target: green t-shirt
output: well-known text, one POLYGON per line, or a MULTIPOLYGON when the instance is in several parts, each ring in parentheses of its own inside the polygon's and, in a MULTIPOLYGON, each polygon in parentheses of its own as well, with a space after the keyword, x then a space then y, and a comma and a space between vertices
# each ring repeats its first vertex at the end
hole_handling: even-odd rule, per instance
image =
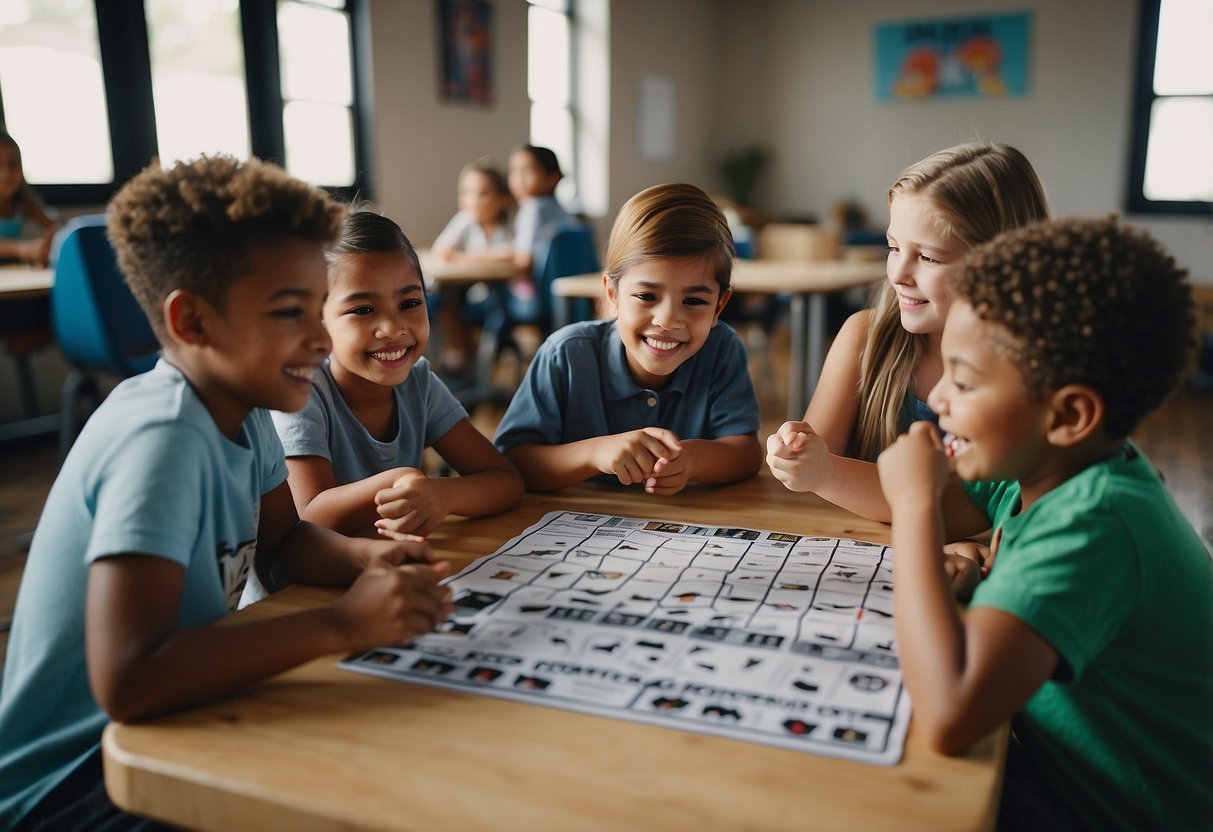
POLYGON ((965 483, 967 493, 1003 533, 994 567, 975 592, 970 605, 998 608, 1027 623, 1057 650, 1061 660, 1056 674, 1024 706, 1025 742, 1035 768, 1082 823, 1094 829, 1208 829, 1213 819, 1213 562, 1206 547, 1177 508, 1150 461, 1128 441, 1119 455, 1091 466, 1054 489, 1021 514, 1018 482, 965 483))

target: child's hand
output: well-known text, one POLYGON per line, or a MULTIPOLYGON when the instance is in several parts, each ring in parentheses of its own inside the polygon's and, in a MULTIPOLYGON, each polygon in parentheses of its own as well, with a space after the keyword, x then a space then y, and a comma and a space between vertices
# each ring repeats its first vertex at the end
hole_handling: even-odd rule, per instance
POLYGON ((793 492, 815 492, 828 482, 833 473, 833 457, 825 441, 815 433, 806 421, 790 421, 784 423, 775 434, 768 437, 766 461, 776 479, 793 492))
POLYGON ((911 425, 910 429, 879 455, 877 463, 881 486, 887 500, 892 508, 904 500, 929 498, 938 503, 948 476, 948 463, 938 429, 930 422, 920 421, 911 425))
POLYGON ((681 444, 676 434, 666 429, 649 427, 641 429, 600 438, 595 448, 592 461, 594 466, 602 472, 615 475, 622 485, 640 484, 652 477, 658 460, 664 460, 668 463, 677 458, 681 451, 681 444))
POLYGON ((380 567, 385 568, 413 564, 423 564, 440 562, 428 541, 421 536, 406 534, 393 534, 389 540, 364 539, 367 547, 366 569, 380 567))
POLYGON ((374 567, 363 572, 346 593, 331 606, 337 627, 347 642, 346 651, 356 652, 383 645, 407 642, 416 636, 430 631, 453 612, 450 589, 438 585, 438 581, 450 574, 450 563, 443 562, 431 565, 409 565, 394 567, 374 567))
POLYGON ((44 267, 48 265, 51 242, 51 237, 38 238, 20 242, 16 247, 17 255, 21 261, 34 265, 44 267))
POLYGON ((449 513, 449 494, 446 489, 439 487, 422 472, 414 468, 404 468, 392 487, 380 490, 374 498, 380 518, 375 524, 380 534, 393 539, 400 539, 401 535, 411 534, 424 536, 433 531, 449 513))
POLYGON ((652 476, 647 479, 644 484, 646 493, 662 496, 668 496, 679 493, 693 477, 691 454, 681 454, 672 460, 660 459, 655 463, 652 476))
POLYGON ((963 540, 947 544, 943 548, 944 553, 949 556, 953 555, 973 560, 980 572, 980 577, 986 577, 993 565, 996 547, 987 546, 973 540, 963 540))
POLYGON ((954 596, 961 601, 967 601, 971 596, 977 585, 984 576, 980 564, 969 556, 955 552, 949 552, 950 547, 945 546, 943 554, 945 571, 950 580, 954 596))

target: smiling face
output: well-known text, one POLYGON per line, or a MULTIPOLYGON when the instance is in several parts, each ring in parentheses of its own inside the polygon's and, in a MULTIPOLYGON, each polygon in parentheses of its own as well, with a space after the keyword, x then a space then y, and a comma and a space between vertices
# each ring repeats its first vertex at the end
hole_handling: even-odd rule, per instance
POLYGON ((232 437, 253 406, 290 412, 304 407, 311 393, 313 375, 326 356, 331 344, 320 317, 327 281, 324 254, 319 243, 293 240, 257 245, 250 250, 247 273, 229 286, 218 309, 201 299, 197 303, 203 311, 199 326, 205 333, 204 371, 190 377, 221 430, 232 437))
POLYGON ((390 388, 403 382, 428 343, 429 327, 422 278, 403 255, 394 252, 344 254, 333 265, 328 297, 324 303, 324 320, 333 343, 330 367, 337 384, 346 392, 375 392, 371 386, 390 388))
POLYGON ((618 332, 625 348, 628 366, 635 381, 645 388, 661 389, 672 373, 702 347, 729 297, 729 293, 721 294, 711 259, 700 258, 657 258, 642 262, 623 274, 617 282, 606 280, 606 294, 609 307, 618 320, 618 332))
POLYGON ((481 171, 472 170, 463 174, 459 181, 458 196, 459 208, 472 216, 477 224, 484 226, 495 226, 501 221, 502 215, 508 205, 509 196, 496 190, 490 177, 481 171))
POLYGON ((1030 480, 1036 472, 1043 470, 1054 452, 1046 439, 1050 409, 1048 396, 1029 397, 1023 375, 1013 357, 1016 342, 1004 328, 981 320, 970 304, 958 300, 952 304, 941 340, 945 374, 929 395, 929 404, 940 417, 940 429, 945 432, 948 452, 954 459, 957 474, 964 480, 1030 480))
POLYGON ((913 193, 898 193, 890 204, 890 221, 887 234, 889 249, 886 274, 897 295, 902 327, 911 333, 937 336, 942 332, 950 303, 946 286, 950 275, 960 269, 968 249, 958 237, 941 233, 934 221, 935 213, 929 201, 913 193))

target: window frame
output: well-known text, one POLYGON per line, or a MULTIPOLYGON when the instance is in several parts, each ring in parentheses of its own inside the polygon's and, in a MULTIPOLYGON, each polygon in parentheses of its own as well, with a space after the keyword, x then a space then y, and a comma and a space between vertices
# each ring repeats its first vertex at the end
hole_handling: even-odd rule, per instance
MULTIPOLYGON (((52 206, 104 205, 123 184, 158 155, 148 33, 144 4, 127 0, 94 0, 115 180, 109 183, 71 184, 30 184, 45 203, 52 206)), ((277 28, 277 0, 240 0, 239 7, 245 59, 245 84, 249 112, 250 152, 255 156, 280 163, 286 158, 277 28)), ((349 17, 355 174, 354 182, 347 186, 315 183, 343 200, 373 198, 370 160, 371 104, 370 26, 366 0, 345 0, 343 12, 349 17)), ((3 102, 0 98, 0 124, 4 119, 3 102)))
POLYGON ((1157 54, 1160 16, 1162 0, 1141 0, 1138 32, 1137 64, 1134 89, 1132 117, 1129 177, 1126 210, 1130 214, 1213 216, 1213 202, 1194 200, 1151 200, 1144 193, 1145 172, 1153 105, 1157 99, 1188 96, 1159 96, 1154 93, 1154 71, 1157 54))

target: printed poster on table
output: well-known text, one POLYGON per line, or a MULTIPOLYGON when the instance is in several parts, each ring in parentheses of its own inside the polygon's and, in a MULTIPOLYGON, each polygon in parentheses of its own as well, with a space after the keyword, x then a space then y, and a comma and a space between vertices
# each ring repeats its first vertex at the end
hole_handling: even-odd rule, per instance
POLYGON ((891 551, 886 545, 862 541, 564 511, 551 512, 492 554, 478 559, 450 580, 456 612, 435 631, 404 645, 387 645, 347 659, 340 667, 403 682, 434 686, 879 764, 896 764, 902 754, 910 710, 900 672, 893 626, 891 551))
POLYGON ((1026 94, 1029 47, 1030 13, 1021 13, 941 18, 878 24, 874 27, 875 97, 881 101, 945 99, 963 97, 1003 98, 1020 97, 1026 94))

